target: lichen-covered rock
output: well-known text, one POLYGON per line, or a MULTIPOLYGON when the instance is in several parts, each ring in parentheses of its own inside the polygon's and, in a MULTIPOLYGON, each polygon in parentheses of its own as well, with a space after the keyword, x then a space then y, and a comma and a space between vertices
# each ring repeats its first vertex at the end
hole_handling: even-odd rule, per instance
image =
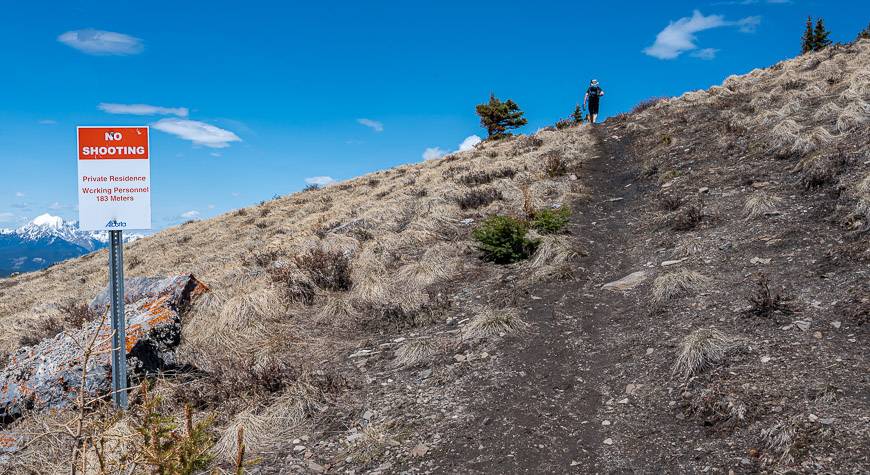
MULTIPOLYGON (((111 337, 110 318, 105 318, 85 325, 82 329, 74 332, 63 332, 32 347, 24 347, 11 357, 8 364, 0 373, 0 422, 8 422, 20 416, 24 411, 70 407, 75 402, 82 384, 84 353, 87 346, 97 332, 92 354, 86 365, 84 388, 86 399, 108 395, 111 389, 111 337)), ((128 366, 128 375, 152 373, 175 366, 175 349, 180 339, 180 312, 208 288, 190 275, 161 278, 134 278, 125 280, 126 347, 128 366)), ((104 315, 108 309, 108 288, 91 302, 91 308, 104 315)))

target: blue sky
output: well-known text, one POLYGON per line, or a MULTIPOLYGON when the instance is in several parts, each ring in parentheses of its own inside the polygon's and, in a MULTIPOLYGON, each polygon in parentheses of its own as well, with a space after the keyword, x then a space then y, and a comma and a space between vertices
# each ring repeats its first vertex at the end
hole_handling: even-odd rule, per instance
POLYGON ((796 54, 806 15, 823 16, 835 41, 851 41, 870 19, 870 2, 859 1, 565 2, 374 1, 360 2, 169 2, 156 0, 148 2, 4 2, 0 86, 0 227, 16 226, 45 211, 76 220, 75 125, 151 125, 153 212, 155 229, 175 224, 192 217, 204 218, 303 188, 306 178, 327 176, 339 180, 399 164, 420 161, 428 148, 430 155, 456 150, 466 137, 483 134, 473 108, 492 92, 520 103, 530 123, 521 131, 532 132, 570 114, 591 77, 598 78, 607 94, 602 102, 602 116, 618 113, 649 96, 672 95, 717 84, 729 75, 772 64, 796 54))

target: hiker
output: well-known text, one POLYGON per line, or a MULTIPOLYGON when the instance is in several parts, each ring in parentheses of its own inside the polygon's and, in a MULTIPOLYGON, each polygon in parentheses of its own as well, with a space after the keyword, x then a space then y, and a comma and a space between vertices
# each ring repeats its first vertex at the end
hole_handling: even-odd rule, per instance
POLYGON ((593 124, 596 122, 599 111, 599 98, 604 95, 604 91, 599 86, 598 80, 593 79, 590 84, 589 88, 588 88, 584 97, 584 109, 588 105, 589 122, 593 124))

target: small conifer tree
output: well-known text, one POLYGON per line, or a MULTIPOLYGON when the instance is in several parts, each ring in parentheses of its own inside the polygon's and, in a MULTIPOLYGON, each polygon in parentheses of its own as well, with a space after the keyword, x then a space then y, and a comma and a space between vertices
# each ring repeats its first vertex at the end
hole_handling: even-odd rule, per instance
POLYGON ((822 18, 819 18, 816 22, 814 33, 814 50, 819 51, 830 45, 832 42, 829 38, 830 33, 824 25, 824 22, 822 18))
POLYGON ((860 32, 856 39, 860 41, 861 40, 866 39, 870 39, 870 24, 868 24, 868 25, 864 30, 860 32))
POLYGON ((801 53, 803 54, 815 50, 815 36, 813 28, 813 23, 812 18, 808 16, 806 24, 805 31, 802 38, 801 47, 801 53))
POLYGON ((527 124, 527 120, 522 116, 524 114, 516 103, 509 99, 503 102, 498 99, 494 94, 491 94, 490 99, 488 103, 480 104, 476 106, 476 111, 480 118, 481 126, 487 129, 488 137, 494 139, 498 139, 510 135, 506 130, 517 128, 527 124))
POLYGON ((581 106, 577 104, 574 111, 571 115, 576 125, 577 124, 582 124, 584 119, 583 112, 581 106))

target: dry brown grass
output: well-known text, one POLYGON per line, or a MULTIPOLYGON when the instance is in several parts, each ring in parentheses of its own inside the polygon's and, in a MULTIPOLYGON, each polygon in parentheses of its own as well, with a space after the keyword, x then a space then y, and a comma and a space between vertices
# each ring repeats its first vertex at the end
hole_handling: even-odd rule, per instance
MULTIPOLYGON (((542 207, 571 202, 573 193, 567 177, 550 177, 541 169, 542 156, 556 150, 567 167, 591 154, 593 139, 586 128, 574 128, 564 131, 543 131, 530 138, 518 138, 483 145, 474 150, 455 154, 448 160, 435 160, 379 172, 328 187, 273 199, 249 209, 164 230, 128 246, 128 253, 140 256, 141 263, 129 272, 133 275, 162 275, 191 272, 207 282, 228 308, 212 310, 210 318, 195 318, 195 325, 184 326, 186 343, 206 342, 212 337, 236 350, 252 349, 258 336, 266 332, 276 335, 273 312, 281 313, 293 322, 316 320, 333 315, 350 315, 350 308, 366 309, 373 303, 392 300, 385 295, 401 293, 402 279, 412 281, 412 287, 421 289, 398 304, 405 308, 418 306, 421 291, 454 278, 469 259, 460 252, 470 244, 460 222, 466 215, 453 198, 468 190, 468 186, 444 179, 442 173, 449 168, 463 168, 455 176, 480 176, 503 197, 487 206, 486 213, 513 213, 524 205, 520 184, 528 184, 533 205, 542 207), (315 249, 346 254, 349 260, 351 287, 346 298, 338 299, 331 287, 313 296, 309 288, 321 275, 313 276, 294 257, 308 255, 315 249), (270 295, 254 292, 268 287, 270 295), (265 319, 255 316, 269 313, 265 319)), ((16 292, 0 294, 0 325, 21 330, 0 333, 0 349, 11 352, 18 348, 18 340, 38 321, 56 313, 55 306, 72 295, 94 295, 106 284, 105 253, 101 252, 57 264, 51 269, 14 277, 16 292)))
POLYGON ((408 368, 431 363, 431 359, 440 352, 439 343, 434 338, 420 338, 406 341, 399 347, 395 351, 395 356, 394 365, 401 367, 408 368))
POLYGON ((677 271, 672 272, 658 276, 654 281, 652 288, 652 299, 655 304, 660 305, 670 300, 684 296, 693 295, 704 290, 711 284, 711 279, 696 271, 682 269, 677 271))
POLYGON ((721 361, 729 349, 733 347, 736 340, 713 328, 699 328, 685 337, 681 343, 679 353, 672 369, 673 373, 683 378, 688 379, 707 369, 712 367, 721 361))
POLYGON ((761 431, 760 437, 765 453, 763 459, 766 464, 776 464, 789 465, 793 463, 794 459, 792 452, 796 441, 796 420, 788 420, 779 422, 761 431))
POLYGON ((746 201, 744 208, 744 215, 749 219, 756 219, 777 214, 778 208, 782 203, 782 199, 764 192, 759 191, 751 195, 746 201))
POLYGON ((870 105, 862 101, 856 101, 846 106, 837 116, 836 125, 839 132, 848 132, 866 125, 870 119, 870 105))
POLYGON ((519 313, 516 309, 502 309, 498 310, 491 308, 483 308, 467 323, 464 329, 464 336, 467 338, 484 338, 498 336, 502 336, 522 332, 528 329, 529 324, 524 321, 520 318, 519 313))
POLYGON ((531 276, 536 277, 571 277, 574 273, 574 263, 580 254, 570 236, 552 235, 538 236, 535 232, 530 232, 530 238, 539 240, 539 244, 536 249, 534 254, 528 264, 532 271, 531 276))

